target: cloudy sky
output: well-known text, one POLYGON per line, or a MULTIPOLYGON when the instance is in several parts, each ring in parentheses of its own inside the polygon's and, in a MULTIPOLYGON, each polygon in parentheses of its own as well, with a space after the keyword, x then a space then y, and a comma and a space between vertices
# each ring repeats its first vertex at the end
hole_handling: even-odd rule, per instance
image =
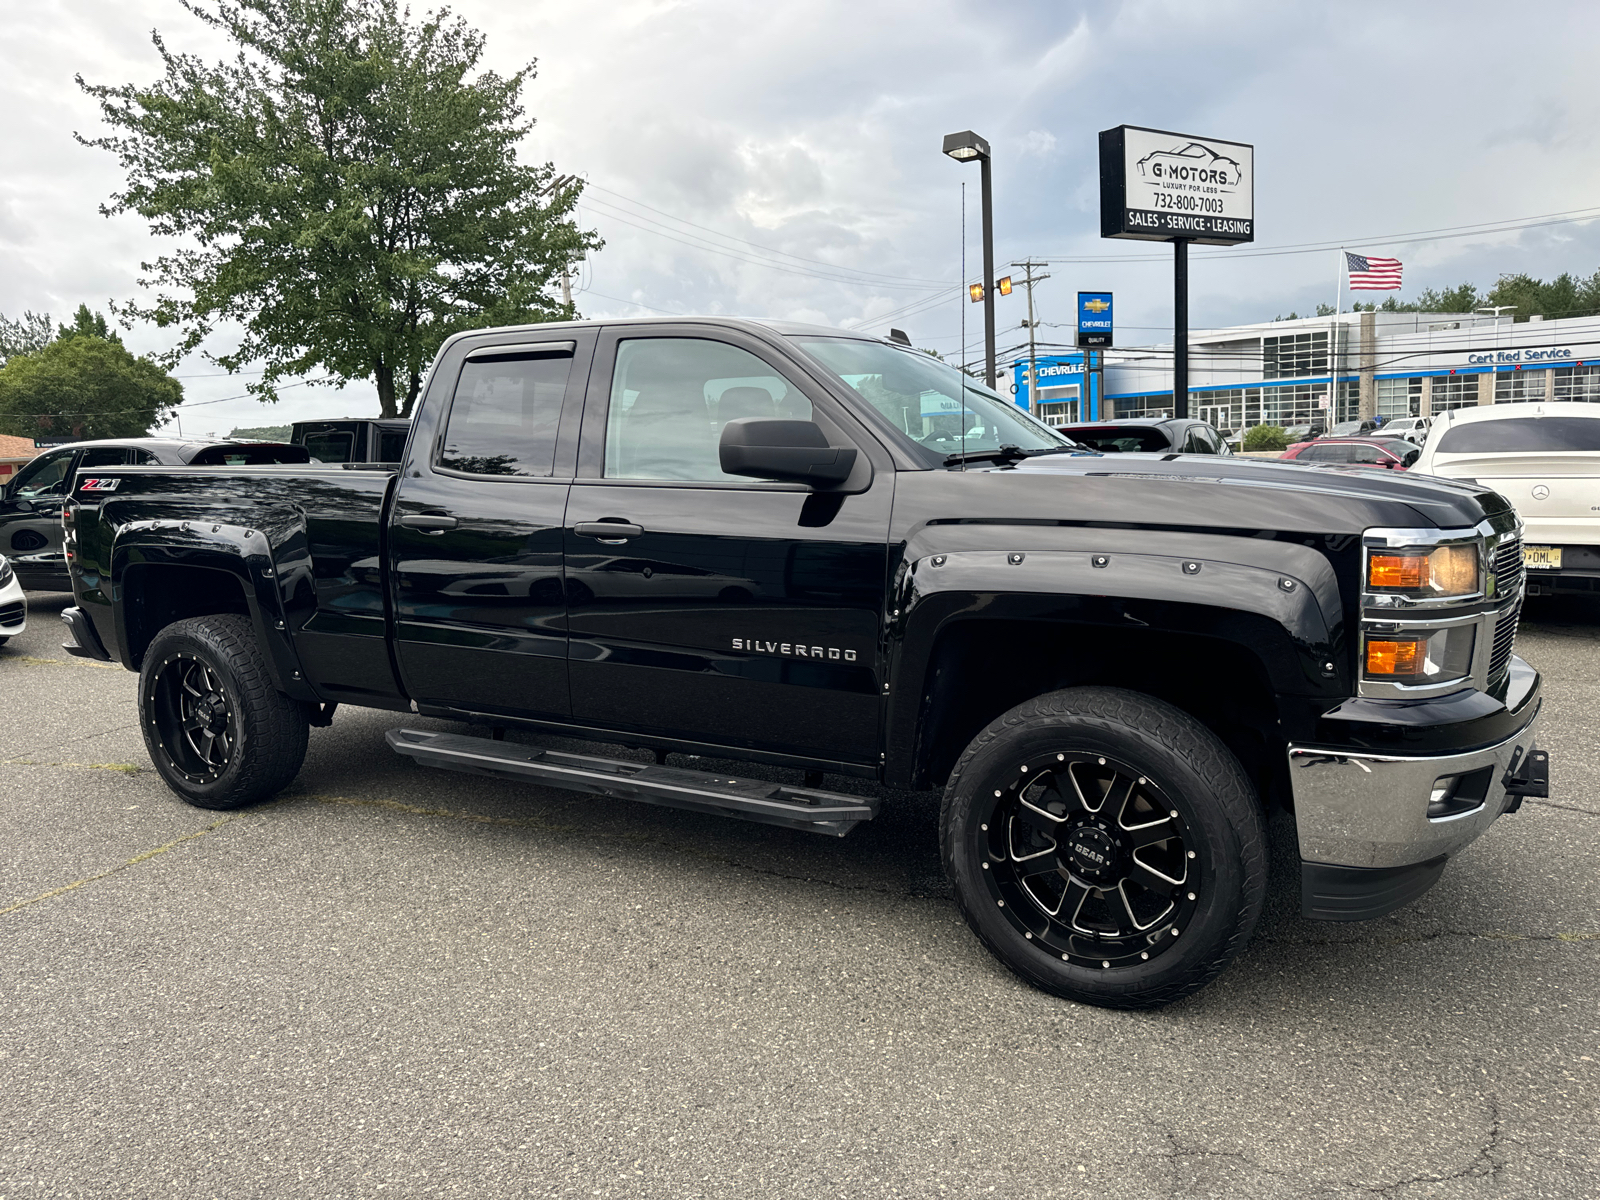
MULTIPOLYGON (((1600 267, 1600 223, 1529 219, 1600 210, 1600 92, 1591 81, 1600 7, 1592 4, 1386 3, 1058 2, 626 0, 464 0, 452 8, 487 33, 489 65, 504 70, 538 59, 526 106, 538 122, 524 154, 589 180, 581 220, 607 240, 582 271, 578 304, 586 316, 713 312, 801 319, 884 332, 893 324, 949 356, 959 354, 964 306, 969 358, 981 355, 981 310, 959 299, 962 181, 968 182, 968 276, 978 272, 977 173, 940 155, 942 134, 972 127, 994 145, 997 260, 1048 258, 1051 278, 1036 290, 1042 321, 1068 323, 1078 288, 1116 291, 1119 345, 1150 344, 1171 337, 1171 252, 1157 245, 1099 239, 1096 131, 1126 122, 1255 144, 1257 240, 1253 247, 1193 252, 1190 319, 1194 328, 1260 320, 1334 299, 1335 251, 1293 252, 1306 244, 1338 243, 1404 260, 1407 294, 1469 280, 1488 287, 1500 272, 1590 273, 1600 267)), ((6 115, 0 190, 0 313, 70 310, 134 296, 139 264, 161 250, 136 217, 102 218, 96 208, 119 183, 114 159, 72 140, 98 131, 97 111, 73 81, 151 83, 160 69, 148 35, 158 28, 173 48, 222 56, 224 48, 173 0, 0 0, 0 108, 6 115)), ((377 410, 372 386, 289 389, 276 407, 235 399, 243 384, 196 355, 176 370, 186 383, 186 433, 377 410)), ((1001 347, 1021 341, 1021 292, 998 302, 1001 347)), ((139 327, 123 335, 134 350, 162 349, 171 335, 139 327)))

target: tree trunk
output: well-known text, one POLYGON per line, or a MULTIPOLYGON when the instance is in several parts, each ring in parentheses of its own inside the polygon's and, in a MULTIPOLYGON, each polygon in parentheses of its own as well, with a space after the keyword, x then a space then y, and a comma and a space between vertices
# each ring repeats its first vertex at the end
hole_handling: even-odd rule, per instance
POLYGON ((394 369, 380 359, 374 365, 374 377, 380 404, 380 416, 384 418, 397 417, 394 369))
POLYGON ((409 375, 408 391, 401 415, 408 418, 412 416, 420 388, 421 377, 418 372, 412 371, 409 375))

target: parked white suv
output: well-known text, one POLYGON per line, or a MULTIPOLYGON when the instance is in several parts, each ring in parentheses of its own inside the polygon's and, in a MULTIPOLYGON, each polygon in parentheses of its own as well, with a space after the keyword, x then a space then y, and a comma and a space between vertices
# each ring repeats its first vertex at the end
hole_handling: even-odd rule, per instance
POLYGON ((0 554, 0 646, 12 637, 23 632, 26 624, 26 601, 23 589, 6 557, 0 554))
POLYGON ((1435 419, 1426 442, 1410 473, 1466 478, 1496 490, 1512 502, 1524 522, 1523 547, 1530 596, 1559 592, 1600 593, 1600 404, 1580 402, 1507 403, 1448 411, 1435 419))

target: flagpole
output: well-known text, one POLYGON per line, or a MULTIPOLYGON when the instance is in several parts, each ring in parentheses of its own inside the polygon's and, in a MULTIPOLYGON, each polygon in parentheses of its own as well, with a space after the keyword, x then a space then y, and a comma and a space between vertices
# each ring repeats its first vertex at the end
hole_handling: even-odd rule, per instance
POLYGON ((1338 381, 1337 358, 1339 319, 1342 303, 1342 296, 1345 260, 1344 256, 1345 250, 1341 247, 1338 252, 1336 272, 1336 303, 1329 350, 1330 384, 1329 402, 1330 406, 1330 419, 1329 428, 1338 423, 1339 416, 1337 386, 1338 381))

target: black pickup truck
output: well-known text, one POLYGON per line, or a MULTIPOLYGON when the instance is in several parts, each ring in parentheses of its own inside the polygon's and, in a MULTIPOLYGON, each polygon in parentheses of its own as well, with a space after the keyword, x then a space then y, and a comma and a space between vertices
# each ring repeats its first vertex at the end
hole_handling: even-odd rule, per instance
POLYGON ((1534 747, 1541 678, 1512 652, 1524 582, 1518 518, 1498 494, 1465 482, 1223 456, 1091 453, 924 353, 838 330, 725 319, 570 324, 481 331, 452 338, 436 359, 398 470, 331 466, 80 470, 67 516, 75 599, 70 650, 139 670, 139 715, 154 766, 183 799, 206 808, 232 808, 268 798, 297 775, 312 727, 344 703, 655 750, 656 763, 562 752, 522 740, 393 729, 388 743, 417 762, 839 834, 874 816, 883 789, 824 790, 827 774, 944 793, 939 832, 947 872, 972 929, 1018 975, 1056 994, 1111 1007, 1154 1007, 1200 988, 1244 947, 1264 903, 1266 810, 1286 806, 1296 818, 1305 913, 1334 921, 1374 917, 1416 898, 1497 817, 1547 788, 1547 757, 1534 747), (741 779, 667 764, 668 751, 766 765, 741 779))

